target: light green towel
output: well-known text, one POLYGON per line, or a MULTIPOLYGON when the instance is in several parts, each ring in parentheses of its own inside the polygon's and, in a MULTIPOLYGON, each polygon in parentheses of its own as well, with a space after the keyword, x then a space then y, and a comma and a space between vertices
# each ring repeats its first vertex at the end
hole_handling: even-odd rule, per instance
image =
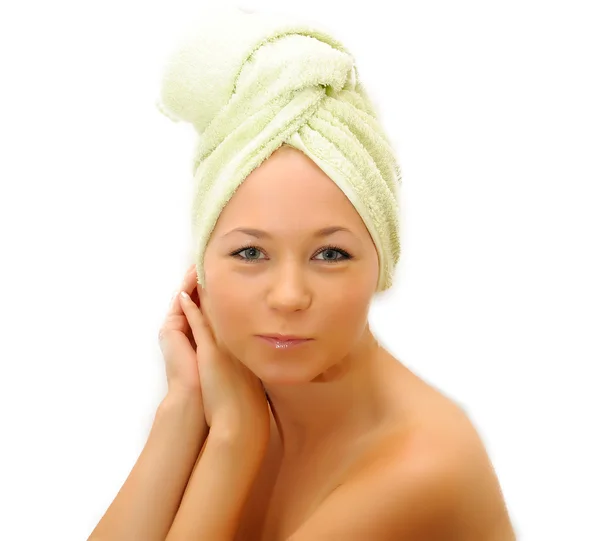
POLYGON ((338 185, 360 214, 373 240, 379 256, 379 276, 377 292, 390 288, 400 254, 398 205, 401 170, 389 141, 377 118, 376 111, 359 79, 353 56, 329 33, 315 26, 286 16, 270 14, 252 14, 230 7, 206 10, 169 56, 165 66, 158 109, 172 120, 191 122, 199 136, 193 162, 194 186, 192 208, 192 232, 199 283, 204 286, 204 251, 220 213, 237 188, 250 173, 284 143, 303 151, 338 185))

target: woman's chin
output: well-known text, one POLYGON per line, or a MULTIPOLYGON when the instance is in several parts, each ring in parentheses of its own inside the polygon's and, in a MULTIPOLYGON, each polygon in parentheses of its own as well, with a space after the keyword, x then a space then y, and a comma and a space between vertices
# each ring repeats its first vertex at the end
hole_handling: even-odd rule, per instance
POLYGON ((309 383, 320 375, 304 361, 289 362, 291 360, 264 359, 246 364, 259 379, 266 385, 296 385, 309 383))

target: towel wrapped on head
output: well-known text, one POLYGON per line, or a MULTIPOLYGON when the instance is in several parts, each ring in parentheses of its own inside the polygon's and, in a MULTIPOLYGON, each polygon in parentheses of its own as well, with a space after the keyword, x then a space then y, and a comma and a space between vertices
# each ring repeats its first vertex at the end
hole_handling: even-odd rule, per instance
POLYGON ((378 292, 390 288, 400 254, 398 206, 401 171, 387 136, 378 121, 376 111, 359 79, 353 56, 342 44, 323 29, 281 15, 248 13, 236 8, 208 10, 168 58, 165 66, 158 109, 171 120, 191 122, 199 136, 193 159, 192 233, 194 254, 200 285, 204 286, 204 251, 221 211, 247 176, 284 143, 305 153, 337 184, 359 213, 373 240, 379 259, 378 292))

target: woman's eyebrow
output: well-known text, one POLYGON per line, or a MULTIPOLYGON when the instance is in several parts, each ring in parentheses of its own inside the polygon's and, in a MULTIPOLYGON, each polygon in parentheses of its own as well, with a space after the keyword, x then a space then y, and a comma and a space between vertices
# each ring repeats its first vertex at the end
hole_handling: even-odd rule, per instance
MULTIPOLYGON (((239 232, 248 234, 257 238, 266 238, 271 239, 272 235, 265 231, 253 228, 240 227, 232 230, 225 234, 220 238, 222 238, 235 232, 239 232)), ((328 226, 315 231, 312 237, 324 237, 332 234, 339 231, 347 232, 353 234, 351 230, 345 227, 341 226, 328 226)))

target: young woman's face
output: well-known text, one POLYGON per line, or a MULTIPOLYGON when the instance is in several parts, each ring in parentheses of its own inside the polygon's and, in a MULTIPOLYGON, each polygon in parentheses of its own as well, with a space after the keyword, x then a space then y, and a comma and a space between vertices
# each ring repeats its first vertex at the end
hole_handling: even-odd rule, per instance
POLYGON ((205 289, 202 293, 202 309, 208 319, 218 344, 244 363, 265 383, 307 383, 341 361, 360 345, 367 327, 369 306, 376 288, 379 270, 376 248, 360 216, 338 186, 311 160, 299 150, 283 145, 246 178, 222 212, 208 243, 205 254, 205 289), (279 334, 307 337, 313 339, 293 349, 275 349, 256 335, 279 334), (324 236, 316 236, 318 229, 339 226, 349 229, 324 236), (248 233, 231 230, 238 228, 251 228, 267 233, 259 238, 248 233))

